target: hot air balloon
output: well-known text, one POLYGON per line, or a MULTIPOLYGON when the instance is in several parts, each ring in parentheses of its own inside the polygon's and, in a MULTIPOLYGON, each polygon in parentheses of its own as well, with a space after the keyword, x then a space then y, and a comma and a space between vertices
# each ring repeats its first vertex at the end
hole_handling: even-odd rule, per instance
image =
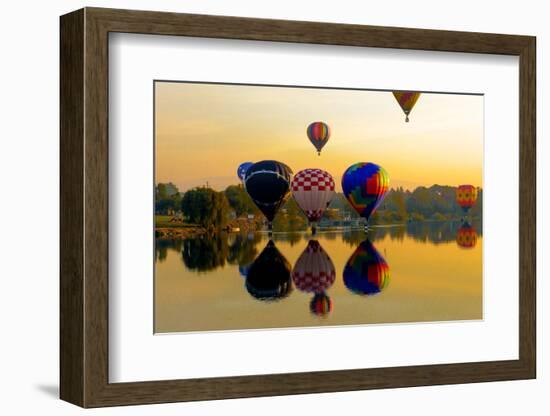
POLYGON ((310 304, 310 311, 316 315, 325 316, 332 311, 332 301, 325 293, 334 283, 336 274, 334 264, 328 255, 323 249, 317 240, 310 240, 307 246, 298 259, 292 271, 292 279, 296 288, 304 292, 315 294, 310 304))
POLYGON ((420 93, 403 91, 394 91, 393 94, 403 111, 406 116, 405 122, 409 122, 409 115, 421 94, 420 93))
POLYGON ((342 180, 342 186, 344 194, 350 204, 367 222, 364 229, 367 229, 369 218, 383 200, 388 190, 389 184, 389 177, 386 171, 381 167, 373 163, 364 163, 360 162, 353 165, 348 168, 343 175, 342 180))
POLYGON ((335 185, 334 180, 328 172, 320 169, 306 169, 298 172, 294 177, 291 183, 291 188, 292 194, 298 205, 304 213, 312 225, 313 234, 315 234, 316 228, 316 224, 321 218, 325 210, 331 202, 335 192, 335 185))
POLYGON ((289 193, 292 171, 286 164, 276 161, 270 160, 266 160, 255 163, 247 169, 244 182, 246 191, 257 206, 267 219, 269 224, 269 230, 272 230, 272 222, 276 214, 287 198, 289 193))
POLYGON ((244 162, 240 164, 237 170, 237 175, 241 182, 244 182, 245 177, 247 169, 253 165, 253 162, 244 162))
POLYGON ((344 285, 352 292, 361 295, 372 295, 378 293, 388 286, 389 282, 389 267, 384 259, 369 240, 363 240, 359 245, 347 262, 344 268, 343 275, 344 285))
POLYGON ((310 309, 311 313, 317 316, 324 317, 328 316, 332 312, 333 308, 333 303, 329 296, 324 293, 315 294, 310 303, 310 309))
POLYGON ((261 300, 269 301, 281 299, 286 297, 292 292, 291 268, 288 262, 276 247, 271 239, 266 246, 252 264, 247 274, 245 286, 248 292, 255 298, 261 300))
POLYGON ((317 150, 319 156, 322 149, 328 141, 330 137, 330 129, 328 125, 323 122, 317 121, 310 124, 307 129, 307 135, 309 139, 317 150))
POLYGON ((478 192, 476 188, 472 185, 459 185, 456 190, 456 200, 459 205, 463 210, 466 215, 469 210, 475 203, 477 199, 478 192))
POLYGON ((456 241, 458 246, 462 248, 466 248, 467 249, 475 247, 477 243, 477 233, 474 227, 469 224, 470 223, 464 222, 459 228, 457 232, 456 241))
POLYGON ((310 240, 307 246, 298 259, 292 271, 292 278, 295 285, 300 291, 316 293, 321 293, 331 287, 335 280, 335 268, 333 262, 321 246, 317 240, 310 240))

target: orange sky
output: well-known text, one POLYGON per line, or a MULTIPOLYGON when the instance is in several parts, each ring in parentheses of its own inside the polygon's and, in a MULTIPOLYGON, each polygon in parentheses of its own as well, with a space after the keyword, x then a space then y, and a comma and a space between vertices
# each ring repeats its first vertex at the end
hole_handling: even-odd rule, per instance
POLYGON ((417 186, 470 184, 482 187, 483 135, 483 96, 447 94, 422 94, 411 114, 409 123, 405 123, 404 115, 390 92, 247 86, 155 82, 155 118, 156 182, 173 182, 183 191, 206 183, 218 190, 239 182, 235 172, 241 162, 274 159, 286 163, 296 172, 306 168, 321 168, 333 174, 340 192, 341 176, 348 166, 357 162, 371 162, 384 166, 390 177, 390 187, 402 186, 410 190, 417 186), (324 121, 331 126, 331 137, 319 157, 306 135, 306 128, 311 121, 324 121))

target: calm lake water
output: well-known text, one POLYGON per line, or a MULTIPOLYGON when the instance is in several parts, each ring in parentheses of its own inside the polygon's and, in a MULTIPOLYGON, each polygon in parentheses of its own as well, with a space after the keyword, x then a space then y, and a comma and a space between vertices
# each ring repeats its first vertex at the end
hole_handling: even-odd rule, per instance
POLYGON ((267 233, 241 234, 226 234, 189 239, 157 239, 155 266, 155 333, 175 332, 370 324, 482 319, 482 240, 480 224, 463 225, 458 222, 426 223, 374 228, 367 234, 362 231, 319 232, 313 237, 310 232, 296 233, 274 233, 270 240, 267 233))

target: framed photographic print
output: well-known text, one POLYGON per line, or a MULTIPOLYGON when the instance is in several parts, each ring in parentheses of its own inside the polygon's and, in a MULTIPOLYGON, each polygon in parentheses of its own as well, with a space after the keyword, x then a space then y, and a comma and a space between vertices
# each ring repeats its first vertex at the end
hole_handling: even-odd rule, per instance
POLYGON ((61 399, 89 407, 526 379, 536 377, 535 288, 535 114, 535 37, 90 8, 61 16, 61 399))

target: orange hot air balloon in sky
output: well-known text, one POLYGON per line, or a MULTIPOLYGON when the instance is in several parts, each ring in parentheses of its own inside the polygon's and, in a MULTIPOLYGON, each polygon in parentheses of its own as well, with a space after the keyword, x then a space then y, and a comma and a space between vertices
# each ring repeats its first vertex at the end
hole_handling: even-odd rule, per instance
POLYGON ((456 201, 460 207, 464 210, 465 213, 474 205, 477 199, 478 193, 477 188, 472 185, 460 185, 456 190, 456 201))
POLYGON ((398 103, 406 116, 405 122, 409 122, 409 115, 421 94, 422 93, 403 91, 394 91, 393 94, 398 103))

